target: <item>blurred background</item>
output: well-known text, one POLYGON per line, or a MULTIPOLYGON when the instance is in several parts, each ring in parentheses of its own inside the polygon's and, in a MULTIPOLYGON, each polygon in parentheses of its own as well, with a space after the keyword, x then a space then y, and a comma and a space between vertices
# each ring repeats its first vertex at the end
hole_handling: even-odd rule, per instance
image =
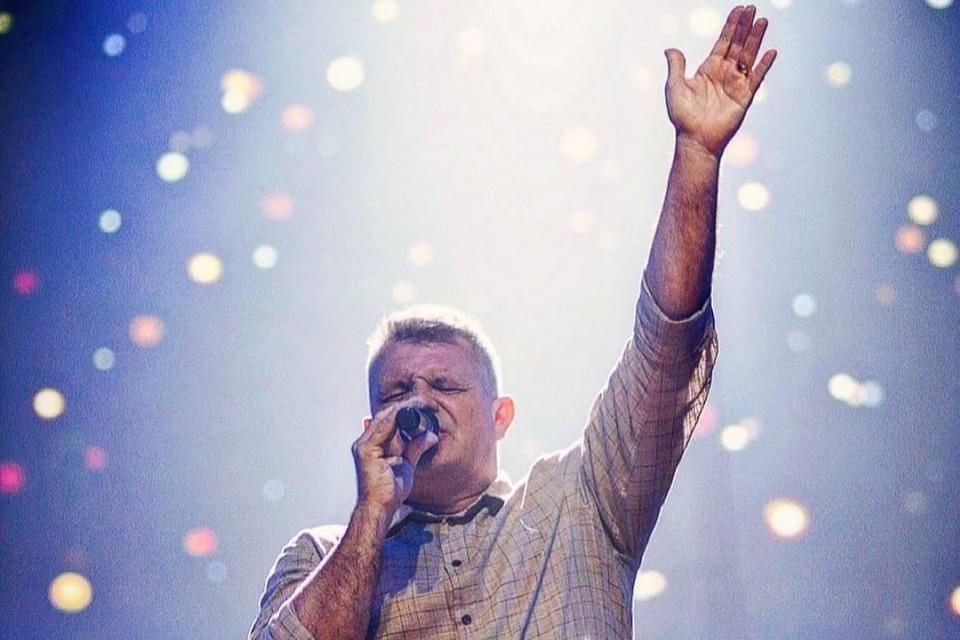
MULTIPOLYGON (((517 480, 538 455, 573 442, 626 337, 673 147, 662 96, 665 47, 681 47, 691 72, 708 52, 731 5, 713 0, 374 2, 0 1, 0 376, 0 638, 244 638, 275 554, 300 528, 347 520, 356 492, 350 449, 365 415, 365 339, 383 313, 416 301, 452 304, 479 316, 502 352, 506 389, 518 400, 519 418, 501 448, 501 464, 517 480)), ((960 266, 960 13, 951 0, 889 2, 770 0, 758 4, 780 56, 728 153, 722 170, 720 253, 713 296, 722 348, 711 397, 647 551, 633 603, 637 639, 960 638, 960 382, 960 266)))

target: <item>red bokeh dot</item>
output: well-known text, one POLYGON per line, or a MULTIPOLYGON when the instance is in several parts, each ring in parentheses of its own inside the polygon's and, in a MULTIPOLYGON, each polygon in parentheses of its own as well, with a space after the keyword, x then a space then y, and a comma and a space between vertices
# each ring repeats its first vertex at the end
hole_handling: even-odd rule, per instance
POLYGON ((16 292, 21 295, 28 295, 34 293, 37 289, 39 285, 39 277, 37 273, 32 271, 22 271, 14 275, 13 282, 13 286, 16 292))
POLYGON ((292 215, 293 211, 293 200, 287 195, 280 192, 276 192, 265 195, 261 202, 261 211, 263 215, 271 219, 281 221, 289 219, 292 215))
POLYGON ((218 541, 216 533, 213 530, 203 527, 192 529, 186 532, 183 541, 183 547, 187 554, 196 557, 205 557, 213 555, 217 549, 218 541))
POLYGON ((92 471, 100 471, 105 467, 107 459, 107 454, 102 448, 95 446, 89 446, 85 448, 84 455, 85 466, 92 471))
POLYGON ((14 462, 5 462, 0 464, 0 493, 7 494, 15 494, 21 492, 26 480, 26 475, 24 469, 18 464, 14 462))

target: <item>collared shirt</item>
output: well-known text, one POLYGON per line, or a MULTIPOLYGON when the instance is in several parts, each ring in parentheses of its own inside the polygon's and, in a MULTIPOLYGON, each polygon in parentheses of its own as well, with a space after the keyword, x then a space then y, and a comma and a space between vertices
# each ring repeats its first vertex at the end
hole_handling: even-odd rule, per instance
MULTIPOLYGON (((524 479, 514 485, 499 476, 480 500, 461 514, 442 516, 405 509, 394 521, 383 548, 379 581, 371 610, 368 638, 627 638, 632 636, 632 591, 641 558, 680 459, 705 402, 716 355, 716 341, 710 304, 685 321, 670 321, 657 307, 643 282, 633 333, 607 384, 594 403, 583 436, 569 448, 537 459, 524 479)), ((301 532, 283 549, 271 572, 250 637, 312 639, 288 603, 297 587, 335 546, 345 528, 327 526, 301 532)))

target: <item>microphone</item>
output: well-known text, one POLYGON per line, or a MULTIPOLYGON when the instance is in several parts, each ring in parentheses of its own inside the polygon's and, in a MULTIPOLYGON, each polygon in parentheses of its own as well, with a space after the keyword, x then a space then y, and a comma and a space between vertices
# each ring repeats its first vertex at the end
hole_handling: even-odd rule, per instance
POLYGON ((403 441, 408 442, 424 434, 428 431, 432 431, 435 435, 439 433, 439 420, 436 413, 431 409, 420 407, 405 407, 398 410, 395 417, 395 421, 403 441))

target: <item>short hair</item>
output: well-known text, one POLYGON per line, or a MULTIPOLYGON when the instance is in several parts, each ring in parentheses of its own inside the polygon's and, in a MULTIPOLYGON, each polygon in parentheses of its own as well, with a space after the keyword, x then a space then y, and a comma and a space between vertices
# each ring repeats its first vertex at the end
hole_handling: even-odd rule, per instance
POLYGON ((500 361, 492 342, 478 321, 468 314, 446 306, 421 304, 392 313, 383 318, 367 340, 368 348, 367 372, 369 399, 372 409, 376 401, 375 395, 377 391, 373 376, 379 365, 386 347, 393 343, 405 342, 426 344, 431 343, 455 344, 460 338, 469 344, 479 366, 480 379, 484 389, 496 397, 500 395, 500 361))

